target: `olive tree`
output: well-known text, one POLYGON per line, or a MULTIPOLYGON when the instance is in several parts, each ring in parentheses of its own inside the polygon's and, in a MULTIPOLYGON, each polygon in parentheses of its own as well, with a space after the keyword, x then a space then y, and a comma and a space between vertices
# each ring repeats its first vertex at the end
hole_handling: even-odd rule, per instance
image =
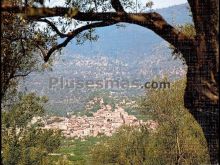
POLYGON ((181 53, 188 67, 187 74, 187 79, 184 97, 184 102, 185 106, 201 126, 208 143, 209 152, 212 164, 216 164, 218 161, 218 141, 219 137, 218 133, 219 123, 219 90, 218 86, 219 82, 219 62, 218 35, 219 31, 218 26, 218 14, 219 10, 218 5, 218 0, 212 0, 208 1, 200 0, 188 0, 191 11, 196 32, 195 36, 188 36, 181 32, 176 28, 171 25, 159 14, 151 10, 144 12, 139 12, 135 11, 133 1, 119 0, 66 0, 65 6, 61 7, 45 7, 43 1, 37 4, 38 1, 24 1, 27 3, 21 5, 6 3, 1 4, 3 13, 12 13, 17 14, 26 20, 33 22, 46 22, 56 36, 64 39, 64 41, 46 48, 40 49, 46 63, 56 51, 66 46, 73 38, 78 37, 93 39, 97 38, 91 33, 93 29, 108 26, 123 22, 138 25, 151 30, 172 45, 177 50, 181 53), (71 24, 72 20, 75 26, 73 26, 71 30, 66 32, 64 25, 64 30, 59 29, 58 24, 65 25, 71 24))

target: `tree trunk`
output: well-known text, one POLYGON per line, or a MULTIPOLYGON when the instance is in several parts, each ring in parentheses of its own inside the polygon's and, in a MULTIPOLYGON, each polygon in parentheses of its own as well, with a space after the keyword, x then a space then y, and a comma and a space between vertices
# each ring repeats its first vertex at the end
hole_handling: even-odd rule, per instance
MULTIPOLYGON (((196 31, 196 35, 194 44, 192 50, 188 54, 189 55, 186 61, 188 67, 187 78, 187 85, 185 91, 185 95, 184 100, 185 106, 195 118, 202 128, 206 139, 210 156, 211 164, 215 164, 219 163, 218 159, 219 147, 219 132, 219 82, 219 43, 218 39, 219 31, 218 22, 219 18, 218 15, 219 13, 218 0, 211 0, 207 1, 201 0, 188 0, 191 8, 192 13, 196 31)), ((187 51, 182 54, 187 55, 187 51)))
POLYGON ((188 68, 187 77, 187 86, 186 86, 184 99, 185 107, 189 109, 190 112, 201 126, 203 130, 207 142, 210 158, 211 164, 218 164, 219 143, 218 141, 219 139, 219 90, 218 85, 219 87, 218 51, 218 41, 216 36, 209 36, 197 36, 197 44, 194 50, 190 53, 192 58, 187 61, 188 68))

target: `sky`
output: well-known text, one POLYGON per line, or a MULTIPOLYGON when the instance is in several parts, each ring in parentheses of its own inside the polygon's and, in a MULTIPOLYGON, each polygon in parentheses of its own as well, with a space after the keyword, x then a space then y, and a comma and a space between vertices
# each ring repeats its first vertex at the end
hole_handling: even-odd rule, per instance
MULTIPOLYGON (((187 0, 152 0, 154 4, 153 8, 155 9, 168 7, 171 6, 182 4, 187 3, 187 0)), ((142 3, 146 3, 148 1, 146 0, 141 0, 142 3)))
MULTIPOLYGON (((154 4, 153 9, 165 8, 166 7, 177 5, 187 3, 187 0, 152 0, 154 4)), ((49 5, 47 1, 47 5, 51 6, 49 7, 58 6, 62 6, 64 4, 64 0, 50 0, 50 4, 49 5)), ((138 0, 140 2, 144 4, 149 0, 138 0)), ((133 0, 135 1, 137 0, 135 0, 133 0)))

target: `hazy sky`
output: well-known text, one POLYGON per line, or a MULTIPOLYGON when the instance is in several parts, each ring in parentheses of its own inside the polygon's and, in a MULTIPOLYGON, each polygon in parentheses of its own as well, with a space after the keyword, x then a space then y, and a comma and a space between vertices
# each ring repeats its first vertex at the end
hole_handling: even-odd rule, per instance
MULTIPOLYGON (((162 8, 166 7, 180 4, 187 3, 187 0, 152 0, 154 4, 153 8, 162 8)), ((142 3, 146 3, 148 1, 146 0, 141 0, 142 3)))
MULTIPOLYGON (((154 9, 159 8, 163 8, 171 6, 180 4, 187 3, 187 0, 152 0, 154 3, 153 9, 154 7, 154 9)), ((51 8, 53 6, 60 6, 64 4, 64 1, 62 0, 50 0, 50 4, 51 8)), ((138 0, 138 1, 143 3, 144 4, 149 0, 138 0)), ((135 1, 137 0, 133 0, 135 1)))

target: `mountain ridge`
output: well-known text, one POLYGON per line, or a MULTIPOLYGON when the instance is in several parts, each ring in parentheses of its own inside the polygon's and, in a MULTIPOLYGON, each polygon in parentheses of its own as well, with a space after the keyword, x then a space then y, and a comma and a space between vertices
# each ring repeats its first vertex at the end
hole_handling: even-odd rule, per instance
MULTIPOLYGON (((126 28, 118 28, 114 26, 97 29, 96 32, 99 36, 98 41, 92 43, 87 41, 82 45, 76 45, 76 41, 74 40, 63 50, 61 55, 56 55, 53 71, 50 71, 42 73, 33 73, 27 78, 23 84, 28 91, 34 91, 41 95, 48 95, 50 100, 47 107, 48 113, 62 114, 76 110, 83 109, 89 95, 97 91, 96 89, 82 88, 84 89, 68 88, 62 88, 58 85, 53 90, 49 87, 50 85, 51 78, 55 78, 58 82, 62 79, 67 80, 72 80, 77 79, 81 81, 94 80, 103 80, 107 79, 114 80, 120 79, 137 80, 141 80, 142 83, 166 75, 170 75, 168 79, 172 80, 180 78, 185 75, 185 66, 183 66, 181 60, 173 60, 168 43, 148 29, 134 25, 126 24, 126 28)), ((189 16, 188 5, 184 4, 172 7, 156 10, 163 15, 166 20, 171 24, 176 22, 179 24, 192 23, 191 17, 189 16), (175 20, 171 16, 176 14, 177 19, 175 20)), ((113 91, 117 97, 131 97, 141 95, 146 92, 142 89, 128 89, 102 89, 113 91)))

